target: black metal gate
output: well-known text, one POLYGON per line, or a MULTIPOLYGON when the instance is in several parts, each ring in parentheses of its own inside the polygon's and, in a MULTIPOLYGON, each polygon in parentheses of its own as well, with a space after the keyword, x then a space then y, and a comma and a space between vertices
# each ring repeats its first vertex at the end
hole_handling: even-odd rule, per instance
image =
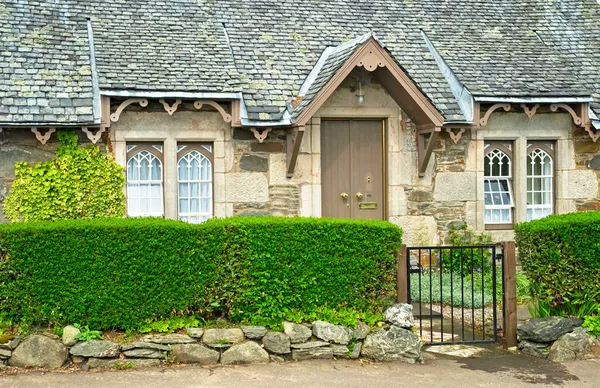
POLYGON ((503 255, 497 253, 497 245, 408 247, 406 253, 408 268, 408 302, 413 305, 413 311, 418 332, 427 345, 482 343, 497 343, 499 333, 498 316, 502 317, 502 310, 498 311, 498 300, 502 300, 502 266, 503 255))

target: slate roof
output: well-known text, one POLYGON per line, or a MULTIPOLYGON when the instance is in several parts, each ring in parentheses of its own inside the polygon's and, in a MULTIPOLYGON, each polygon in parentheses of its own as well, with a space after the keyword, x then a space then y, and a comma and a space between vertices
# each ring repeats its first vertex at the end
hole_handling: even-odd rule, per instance
POLYGON ((82 11, 77 0, 62 0, 58 2, 25 1, 20 0, 3 0, 0 4, 0 124, 5 123, 43 122, 48 124, 85 123, 93 123, 93 94, 89 44, 87 34, 87 22, 81 15, 82 11))
MULTIPOLYGON (((600 117, 600 4, 595 0, 420 0, 416 1, 382 0, 158 0, 151 2, 139 0, 0 0, 0 123, 22 124, 36 122, 77 124, 93 121, 93 89, 86 19, 91 18, 97 70, 100 90, 219 92, 242 92, 249 120, 280 120, 286 111, 286 99, 297 97, 301 86, 325 50, 372 32, 447 120, 459 120, 464 118, 450 87, 424 40, 423 32, 463 85, 476 97, 593 96, 596 100, 592 107, 600 117)), ((346 53, 327 60, 327 71, 339 66, 346 53)), ((320 83, 330 75, 322 73, 320 83)))

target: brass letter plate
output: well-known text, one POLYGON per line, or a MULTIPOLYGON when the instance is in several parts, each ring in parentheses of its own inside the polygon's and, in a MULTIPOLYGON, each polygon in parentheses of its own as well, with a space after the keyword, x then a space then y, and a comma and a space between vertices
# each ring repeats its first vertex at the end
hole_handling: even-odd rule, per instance
POLYGON ((364 202, 359 204, 359 210, 372 210, 377 209, 378 205, 376 202, 364 202))

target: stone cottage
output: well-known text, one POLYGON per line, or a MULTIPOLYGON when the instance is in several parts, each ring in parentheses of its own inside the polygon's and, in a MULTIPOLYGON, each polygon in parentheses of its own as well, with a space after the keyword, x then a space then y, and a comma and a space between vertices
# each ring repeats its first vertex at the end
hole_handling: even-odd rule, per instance
POLYGON ((452 225, 466 224, 477 231, 489 230, 497 241, 511 238, 513 224, 553 214, 600 208, 598 197, 600 117, 600 3, 596 0, 418 0, 321 1, 317 0, 182 0, 149 2, 138 0, 2 0, 0 4, 0 204, 10 190, 16 161, 34 162, 52 157, 58 129, 77 129, 82 141, 98 144, 124 167, 129 216, 159 216, 192 222, 235 215, 323 216, 388 220, 405 228, 406 244, 437 244, 452 225))

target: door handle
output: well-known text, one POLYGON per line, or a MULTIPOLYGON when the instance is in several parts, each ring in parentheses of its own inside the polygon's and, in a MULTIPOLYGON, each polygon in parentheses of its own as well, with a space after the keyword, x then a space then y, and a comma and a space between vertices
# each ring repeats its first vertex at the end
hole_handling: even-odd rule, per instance
POLYGON ((344 192, 342 193, 341 194, 342 199, 347 200, 349 196, 348 195, 348 194, 344 192))
POLYGON ((363 194, 360 192, 358 192, 357 191, 356 196, 358 199, 362 199, 363 198, 363 194))

